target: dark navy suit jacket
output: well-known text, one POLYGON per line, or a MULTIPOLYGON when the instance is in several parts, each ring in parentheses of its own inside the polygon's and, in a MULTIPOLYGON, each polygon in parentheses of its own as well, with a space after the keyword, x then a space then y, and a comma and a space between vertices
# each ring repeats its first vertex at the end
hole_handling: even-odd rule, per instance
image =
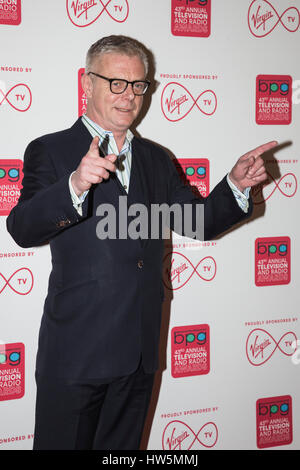
MULTIPOLYGON (((100 203, 111 203, 118 210, 119 195, 126 195, 117 177, 113 176, 107 181, 94 186, 83 204, 83 216, 79 215, 73 206, 68 185, 70 173, 76 169, 82 158, 88 151, 92 138, 79 118, 70 129, 41 137, 30 143, 25 152, 23 187, 19 201, 7 219, 7 227, 17 244, 23 247, 39 246, 49 241, 53 263, 41 324, 37 360, 37 370, 39 374, 76 379, 112 377, 129 374, 136 369, 141 357, 145 372, 154 372, 158 366, 158 352, 163 294, 162 276, 163 240, 98 239, 96 235, 97 218, 96 211, 100 203)), ((136 136, 132 142, 132 164, 128 203, 159 204, 205 204, 205 239, 211 239, 248 216, 239 207, 224 177, 206 199, 197 198, 188 186, 184 185, 169 157, 160 147, 136 136)))

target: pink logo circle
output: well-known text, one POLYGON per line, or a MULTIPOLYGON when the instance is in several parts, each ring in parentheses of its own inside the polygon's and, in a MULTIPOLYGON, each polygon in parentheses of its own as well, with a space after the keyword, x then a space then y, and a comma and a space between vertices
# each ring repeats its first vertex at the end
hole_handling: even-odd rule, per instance
POLYGON ((203 425, 197 433, 194 432, 190 426, 183 422, 178 420, 174 420, 168 424, 164 430, 162 438, 162 446, 163 450, 189 450, 198 442, 202 446, 209 448, 213 447, 216 443, 218 438, 218 431, 217 427, 213 422, 209 422, 203 425))
POLYGON ((295 32, 298 30, 300 23, 300 11, 295 7, 288 7, 280 16, 272 4, 267 0, 253 0, 248 11, 248 24, 250 31, 255 37, 260 38, 265 37, 273 31, 279 23, 289 32, 295 32))
POLYGON ((278 342, 276 342, 272 335, 265 330, 259 328, 251 331, 247 338, 246 345, 246 352, 247 358, 250 363, 255 366, 259 366, 267 362, 271 357, 274 353, 277 348, 286 356, 292 356, 298 347, 292 348, 292 343, 296 344, 297 340, 296 334, 292 332, 288 332, 281 336, 278 342))
POLYGON ((253 203, 257 205, 262 203, 270 199, 277 189, 284 197, 292 198, 296 194, 297 190, 297 180, 296 176, 292 173, 287 173, 281 177, 279 181, 277 182, 270 173, 267 173, 269 178, 266 182, 259 185, 252 190, 253 199, 253 203))
POLYGON ((165 265, 163 280, 165 287, 170 290, 176 290, 185 286, 195 273, 196 273, 198 277, 205 281, 209 282, 213 280, 216 274, 216 270, 217 268, 215 260, 211 256, 203 257, 195 267, 190 260, 184 255, 177 252, 169 252, 164 259, 164 267, 165 265))
POLYGON ((0 106, 6 100, 12 108, 18 111, 23 112, 27 111, 30 107, 32 102, 32 96, 30 88, 24 83, 20 83, 12 87, 6 94, 0 89, 0 106), (1 99, 2 94, 2 101, 1 99))
POLYGON ((7 280, 4 275, 0 271, 0 294, 2 293, 8 285, 12 291, 20 295, 28 295, 31 291, 33 287, 34 280, 33 275, 30 269, 23 267, 14 272, 7 280), (1 281, 5 281, 3 284, 1 281), (1 284, 2 283, 2 287, 1 284))
POLYGON ((119 23, 125 22, 128 17, 129 11, 129 5, 127 0, 110 0, 106 1, 98 0, 66 0, 66 6, 68 17, 73 24, 78 27, 85 27, 90 25, 100 18, 104 12, 113 20, 119 23))
POLYGON ((161 109, 166 119, 172 122, 178 121, 186 117, 191 112, 194 107, 197 107, 199 111, 207 116, 210 116, 215 113, 217 106, 217 97, 213 90, 206 90, 200 93, 198 97, 195 100, 188 89, 179 83, 175 82, 170 82, 163 89, 161 97, 161 109))

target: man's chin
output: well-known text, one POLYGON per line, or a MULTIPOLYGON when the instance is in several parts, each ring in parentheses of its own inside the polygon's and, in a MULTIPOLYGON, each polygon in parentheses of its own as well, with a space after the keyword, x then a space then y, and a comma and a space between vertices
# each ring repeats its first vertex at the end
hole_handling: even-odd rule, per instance
POLYGON ((115 125, 114 127, 119 131, 127 131, 127 129, 129 129, 132 124, 134 120, 133 118, 128 116, 125 116, 119 119, 114 123, 115 125))

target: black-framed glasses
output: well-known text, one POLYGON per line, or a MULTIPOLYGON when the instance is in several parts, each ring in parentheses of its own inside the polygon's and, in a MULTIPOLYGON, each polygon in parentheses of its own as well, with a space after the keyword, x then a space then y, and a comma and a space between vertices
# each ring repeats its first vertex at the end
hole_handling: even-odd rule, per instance
POLYGON ((96 73, 92 72, 88 72, 88 74, 91 74, 103 79, 109 82, 110 84, 110 89, 112 93, 117 94, 122 94, 127 88, 130 83, 132 86, 133 93, 138 96, 144 95, 146 92, 151 82, 147 80, 142 80, 128 81, 124 79, 112 78, 111 79, 96 73))

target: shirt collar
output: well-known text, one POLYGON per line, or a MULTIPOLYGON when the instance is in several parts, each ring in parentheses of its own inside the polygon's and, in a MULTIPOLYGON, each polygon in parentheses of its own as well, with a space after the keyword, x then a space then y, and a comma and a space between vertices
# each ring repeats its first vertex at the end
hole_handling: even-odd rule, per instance
MULTIPOLYGON (((112 131, 108 131, 104 129, 96 123, 89 118, 88 118, 86 114, 82 115, 82 120, 83 124, 87 127, 92 136, 98 135, 100 137, 101 141, 104 139, 106 134, 110 136, 110 138, 114 139, 112 131)), ((126 133, 126 134, 123 146, 121 153, 125 153, 129 151, 131 147, 131 142, 134 136, 132 132, 131 132, 129 128, 126 133)))

